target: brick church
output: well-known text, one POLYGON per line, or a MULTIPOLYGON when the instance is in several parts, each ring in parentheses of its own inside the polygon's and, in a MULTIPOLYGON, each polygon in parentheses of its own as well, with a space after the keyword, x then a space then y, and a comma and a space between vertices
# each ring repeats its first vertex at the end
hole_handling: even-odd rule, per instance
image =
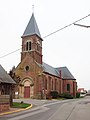
POLYGON ((13 73, 16 77, 17 87, 16 85, 15 92, 15 97, 18 98, 42 98, 46 99, 50 92, 51 91, 56 91, 60 94, 65 93, 69 93, 73 96, 75 97, 76 95, 77 88, 77 84, 76 80, 67 67, 61 67, 55 68, 43 62, 42 59, 43 55, 42 54, 42 44, 43 40, 40 34, 35 18, 33 12, 32 15, 28 24, 22 36, 21 35, 22 41, 22 46, 21 57, 21 61, 16 68, 13 69, 13 73))

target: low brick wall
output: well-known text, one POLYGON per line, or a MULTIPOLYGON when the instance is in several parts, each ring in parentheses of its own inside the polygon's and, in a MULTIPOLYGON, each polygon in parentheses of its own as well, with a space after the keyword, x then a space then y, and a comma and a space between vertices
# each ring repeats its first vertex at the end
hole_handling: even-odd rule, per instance
POLYGON ((0 98, 0 112, 4 111, 9 110, 10 106, 9 99, 10 101, 10 99, 9 95, 1 95, 0 98))
POLYGON ((4 111, 9 110, 10 106, 9 103, 0 103, 0 112, 4 111))

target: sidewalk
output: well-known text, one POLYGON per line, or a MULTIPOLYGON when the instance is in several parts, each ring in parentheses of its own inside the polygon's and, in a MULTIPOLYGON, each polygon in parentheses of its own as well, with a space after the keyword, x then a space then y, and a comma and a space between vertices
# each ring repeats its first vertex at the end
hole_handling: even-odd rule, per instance
POLYGON ((17 111, 21 109, 15 108, 11 108, 8 110, 0 112, 0 116, 3 115, 12 113, 17 111))
MULTIPOLYGON (((25 108, 9 108, 9 110, 4 111, 0 112, 0 116, 13 113, 18 112, 32 108, 32 103, 28 102, 30 104, 31 104, 29 107, 25 108)), ((18 100, 20 99, 16 100, 18 99, 12 101, 17 102, 21 102, 22 100, 18 100)), ((23 100, 24 103, 25 103, 27 102, 23 100)))
POLYGON ((26 103, 38 106, 42 105, 49 100, 44 100, 32 99, 13 99, 13 102, 19 102, 24 101, 22 102, 26 103))
MULTIPOLYGON (((13 102, 19 102, 24 101, 22 102, 30 104, 32 105, 27 108, 24 109, 20 108, 22 109, 18 108, 10 108, 9 110, 2 112, 0 112, 0 116, 3 115, 9 114, 13 113, 18 112, 29 109, 36 106, 36 107, 40 106, 41 106, 46 103, 49 103, 57 101, 58 100, 45 100, 31 99, 13 99, 13 102)), ((37 109, 38 108, 36 108, 36 109, 37 109)))
POLYGON ((13 99, 13 102, 19 102, 23 101, 25 103, 31 104, 31 106, 28 106, 30 107, 23 109, 24 108, 19 109, 21 108, 10 108, 9 110, 2 112, 0 112, 0 116, 13 113, 18 112, 32 108, 34 106, 40 106, 44 104, 47 100, 43 100, 31 99, 13 99))

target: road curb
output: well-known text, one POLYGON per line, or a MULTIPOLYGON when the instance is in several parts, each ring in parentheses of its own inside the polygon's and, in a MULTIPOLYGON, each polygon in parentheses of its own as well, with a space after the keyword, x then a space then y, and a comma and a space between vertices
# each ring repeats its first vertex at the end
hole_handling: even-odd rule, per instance
POLYGON ((27 110, 33 107, 32 103, 29 107, 21 109, 11 111, 2 113, 0 113, 0 116, 10 114, 22 111, 27 110))

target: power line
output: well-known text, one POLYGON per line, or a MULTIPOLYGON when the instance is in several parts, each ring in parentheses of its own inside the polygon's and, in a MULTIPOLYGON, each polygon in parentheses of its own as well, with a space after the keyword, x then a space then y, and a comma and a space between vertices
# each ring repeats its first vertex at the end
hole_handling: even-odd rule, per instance
POLYGON ((0 59, 7 56, 16 52, 20 50, 22 48, 18 49, 9 53, 4 55, 0 57, 0 59))
POLYGON ((74 21, 74 22, 63 27, 49 34, 42 38, 45 38, 51 36, 51 35, 56 33, 72 25, 86 18, 90 16, 90 14, 76 21, 74 21))
MULTIPOLYGON (((88 14, 88 15, 82 18, 71 23, 55 31, 43 37, 44 38, 48 37, 64 29, 71 26, 72 25, 86 18, 90 16, 90 14, 88 14)), ((5 57, 16 52, 20 50, 22 48, 18 49, 7 54, 0 57, 0 59, 5 57)))

